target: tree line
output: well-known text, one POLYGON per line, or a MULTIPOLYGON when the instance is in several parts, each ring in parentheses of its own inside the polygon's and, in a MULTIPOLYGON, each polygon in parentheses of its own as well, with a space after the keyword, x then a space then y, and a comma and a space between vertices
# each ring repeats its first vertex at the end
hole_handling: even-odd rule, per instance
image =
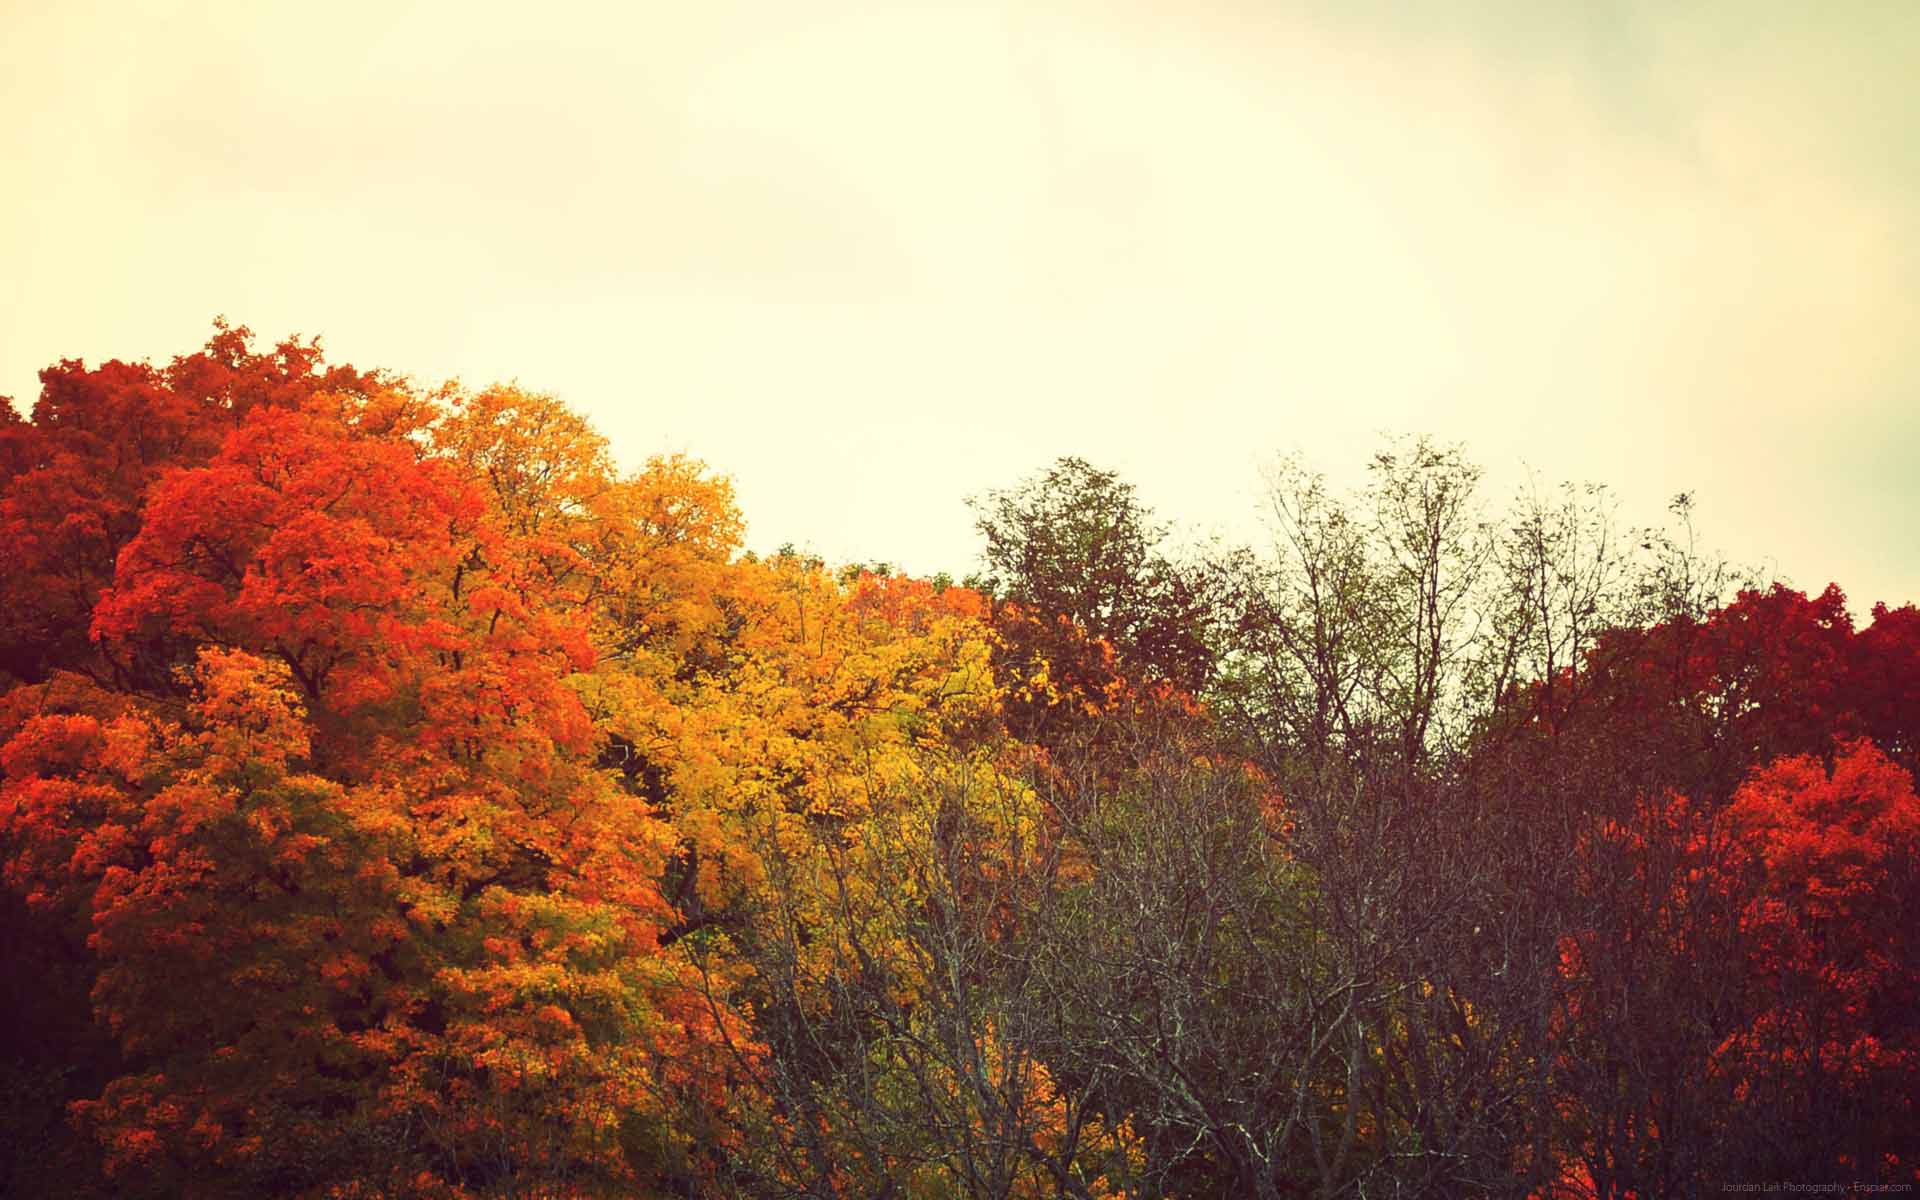
POLYGON ((749 551, 727 480, 682 457, 620 472, 599 434, 557 400, 517 388, 431 389, 220 324, 206 347, 165 364, 53 365, 29 417, 0 405, 0 764, 0 1066, 9 1140, 0 1191, 51 1196, 1275 1197, 1670 1197, 1770 1181, 1920 1183, 1920 609, 1881 605, 1858 627, 1838 586, 1811 596, 1701 550, 1684 496, 1661 528, 1625 528, 1603 487, 1538 485, 1497 504, 1463 450, 1418 437, 1385 442, 1351 492, 1291 459, 1268 471, 1265 544, 1182 543, 1120 477, 1072 457, 971 501, 985 552, 963 582, 749 551))

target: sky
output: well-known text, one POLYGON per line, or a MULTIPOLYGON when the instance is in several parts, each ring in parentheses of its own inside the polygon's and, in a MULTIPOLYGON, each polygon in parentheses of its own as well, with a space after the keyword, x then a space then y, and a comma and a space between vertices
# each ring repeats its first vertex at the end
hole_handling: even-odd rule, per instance
POLYGON ((1703 540, 1804 588, 1839 580, 1856 608, 1920 598, 1920 3, 1856 2, 1456 3, 1248 0, 550 4, 0 2, 0 393, 30 406, 39 368, 62 358, 165 360, 200 346, 221 314, 263 336, 318 335, 333 359, 477 386, 512 379, 588 413, 629 466, 660 452, 688 452, 734 478, 755 549, 795 542, 835 561, 884 559, 920 572, 967 570, 979 547, 964 500, 1073 453, 1121 473, 1162 516, 1241 542, 1261 539, 1260 466, 1291 452, 1350 482, 1385 432, 1464 442, 1496 503, 1530 477, 1609 483, 1629 524, 1655 521, 1673 493, 1691 491, 1703 540))

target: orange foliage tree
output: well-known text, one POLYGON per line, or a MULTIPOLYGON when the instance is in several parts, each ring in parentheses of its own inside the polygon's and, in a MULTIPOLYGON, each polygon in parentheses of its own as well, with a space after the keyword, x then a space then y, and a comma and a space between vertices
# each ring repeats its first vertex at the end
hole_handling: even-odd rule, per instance
POLYGON ((731 506, 684 463, 617 480, 549 400, 488 393, 447 414, 437 399, 388 388, 343 392, 315 388, 283 402, 227 408, 217 448, 157 471, 89 623, 116 690, 70 683, 16 693, 7 735, 4 819, 16 880, 37 902, 66 904, 91 922, 95 1008, 117 1039, 124 1071, 81 1110, 109 1147, 108 1168, 180 1191, 315 1192, 360 1186, 453 1194, 540 1185, 580 1192, 617 1191, 699 1171, 689 1121, 667 1115, 722 1104, 727 1065, 707 1061, 732 1014, 698 999, 687 969, 660 950, 673 915, 658 886, 676 839, 670 827, 599 764, 605 738, 588 709, 610 606, 641 607, 645 556, 725 558, 731 506), (718 534, 689 551, 675 512, 711 510, 718 534), (504 405, 557 418, 553 427, 498 416, 504 405), (182 1001, 211 986, 211 1003, 182 1001))

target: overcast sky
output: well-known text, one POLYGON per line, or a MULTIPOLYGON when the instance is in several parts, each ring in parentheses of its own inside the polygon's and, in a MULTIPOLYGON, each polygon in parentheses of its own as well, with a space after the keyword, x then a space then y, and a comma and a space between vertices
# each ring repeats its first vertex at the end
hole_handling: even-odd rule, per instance
POLYGON ((165 359, 202 344, 217 313, 266 335, 319 334, 334 359, 477 384, 514 378, 590 413, 625 462, 686 450, 735 477, 755 548, 797 541, 835 560, 886 558, 921 571, 966 569, 977 547, 963 499, 1073 453, 1122 472, 1163 515, 1242 539, 1257 536, 1258 465, 1296 449, 1336 475, 1354 475, 1382 429, 1464 441, 1499 495, 1532 470, 1613 484, 1629 521, 1653 520, 1673 492, 1694 491, 1706 539, 1811 589, 1838 579, 1857 608, 1920 593, 1920 3, 1285 3, 1273 0, 917 4, 707 0, 611 5, 86 3, 0 0, 0 392, 30 405, 38 368, 63 357, 165 359))

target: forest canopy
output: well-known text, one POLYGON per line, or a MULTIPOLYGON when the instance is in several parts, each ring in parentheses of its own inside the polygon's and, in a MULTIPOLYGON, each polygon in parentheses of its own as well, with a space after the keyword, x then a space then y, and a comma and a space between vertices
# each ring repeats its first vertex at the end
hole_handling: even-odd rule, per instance
POLYGON ((9 1136, 0 1192, 42 1196, 347 1197, 1672 1197, 1767 1181, 1920 1183, 1920 609, 1877 604, 1860 625, 1837 584, 1812 595, 1701 551, 1684 497, 1661 528, 1624 528, 1605 488, 1573 484, 1490 498, 1465 449, 1418 437, 1387 441, 1351 493, 1297 459, 1266 475, 1270 539, 1257 547, 1185 542, 1116 474, 1068 457, 972 498, 985 552, 952 580, 747 550, 728 478, 683 456, 620 471, 604 438, 556 398, 516 387, 432 389, 221 324, 204 347, 165 364, 65 361, 45 369, 30 414, 0 409, 0 1070, 9 1136))

